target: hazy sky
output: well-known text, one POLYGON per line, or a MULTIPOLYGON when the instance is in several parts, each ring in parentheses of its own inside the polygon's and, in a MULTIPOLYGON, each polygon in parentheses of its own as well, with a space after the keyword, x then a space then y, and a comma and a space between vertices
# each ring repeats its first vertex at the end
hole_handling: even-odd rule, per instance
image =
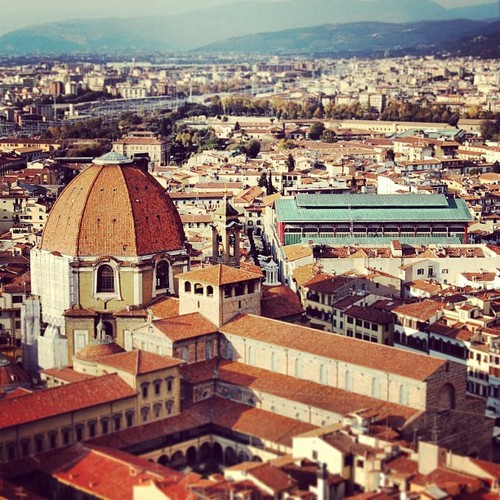
MULTIPOLYGON (((211 6, 236 2, 246 0, 85 0, 78 2, 67 0, 0 0, 0 34, 33 24, 68 19, 98 17, 114 17, 118 16, 125 17, 143 15, 153 15, 157 13, 179 13, 211 6)), ((495 0, 433 0, 446 7, 455 7, 489 3, 495 0)), ((287 1, 285 0, 259 0, 263 2, 274 1, 287 1)))

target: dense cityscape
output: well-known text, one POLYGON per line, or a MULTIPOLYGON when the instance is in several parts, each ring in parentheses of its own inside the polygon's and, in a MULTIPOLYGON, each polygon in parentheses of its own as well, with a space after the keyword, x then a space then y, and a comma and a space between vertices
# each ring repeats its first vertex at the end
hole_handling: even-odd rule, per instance
MULTIPOLYGON (((375 56, 337 56, 324 51, 241 54, 235 49, 248 40, 230 39, 234 52, 115 50, 17 53, 3 50, 10 35, 0 36, 0 498, 205 499, 491 499, 500 497, 500 59, 453 54, 383 51, 375 56)), ((477 24, 489 41, 486 21, 477 24)))

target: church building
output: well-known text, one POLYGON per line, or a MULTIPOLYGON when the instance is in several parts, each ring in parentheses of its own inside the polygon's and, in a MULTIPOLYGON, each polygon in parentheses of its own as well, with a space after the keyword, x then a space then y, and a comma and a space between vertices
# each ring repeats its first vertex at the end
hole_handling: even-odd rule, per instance
POLYGON ((96 326, 102 321, 107 337, 126 347, 130 328, 144 322, 145 308, 159 296, 177 293, 177 275, 189 269, 189 257, 180 216, 168 195, 155 179, 131 160, 115 152, 111 152, 99 158, 72 181, 58 198, 49 216, 40 245, 32 250, 31 257, 32 298, 25 303, 22 318, 24 351, 23 356, 26 368, 33 373, 39 368, 44 369, 67 364, 75 353, 97 338, 96 326))

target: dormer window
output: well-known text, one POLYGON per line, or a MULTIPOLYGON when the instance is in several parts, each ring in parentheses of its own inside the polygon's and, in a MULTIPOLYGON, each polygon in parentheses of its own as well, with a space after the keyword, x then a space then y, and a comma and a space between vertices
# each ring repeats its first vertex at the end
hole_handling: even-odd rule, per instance
POLYGON ((163 289, 167 289, 169 285, 169 267, 167 261, 160 261, 156 268, 156 290, 163 289))
POLYGON ((99 267, 97 274, 97 293, 115 293, 115 283, 114 272, 110 265, 103 265, 99 267))

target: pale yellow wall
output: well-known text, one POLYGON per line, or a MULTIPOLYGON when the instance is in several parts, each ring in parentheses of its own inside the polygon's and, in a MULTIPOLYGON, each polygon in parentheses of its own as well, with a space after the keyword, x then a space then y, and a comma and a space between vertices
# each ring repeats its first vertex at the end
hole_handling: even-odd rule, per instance
POLYGON ((180 373, 178 367, 173 367, 139 376, 137 380, 133 374, 94 363, 88 363, 90 372, 90 365, 94 365, 94 373, 118 373, 128 384, 137 389, 138 395, 108 404, 100 405, 11 428, 0 430, 0 463, 7 460, 7 454, 6 447, 8 443, 16 443, 16 458, 21 452, 21 441, 27 438, 30 442, 30 454, 35 452, 34 436, 40 434, 44 436, 44 451, 49 449, 49 433, 53 431, 57 432, 57 447, 63 447, 62 428, 72 428, 70 443, 76 442, 76 426, 83 424, 83 440, 90 438, 88 423, 97 420, 96 437, 102 435, 101 418, 109 417, 108 434, 114 431, 113 415, 121 414, 121 429, 127 428, 126 412, 133 412, 133 425, 141 425, 142 421, 140 409, 146 406, 150 407, 148 422, 180 414, 180 373), (149 383, 148 398, 142 398, 141 384, 145 382, 149 383), (159 395, 155 395, 153 383, 156 380, 161 380, 161 387, 159 395), (155 404, 161 404, 161 412, 156 418, 153 409, 155 404), (172 411, 169 416, 164 402, 173 401, 172 411), (172 377, 173 381, 171 391, 167 391, 166 379, 172 377))
POLYGON ((135 285, 134 280, 134 273, 123 269, 119 271, 119 288, 121 300, 112 299, 106 302, 95 298, 93 276, 93 272, 80 272, 78 280, 79 284, 79 293, 80 303, 82 307, 102 311, 106 310, 109 311, 125 309, 127 305, 135 305, 134 294, 135 285))
POLYGON ((88 330, 88 335, 87 342, 92 338, 94 338, 95 330, 95 318, 85 318, 79 317, 77 318, 66 318, 66 333, 68 345, 68 362, 72 361, 74 350, 74 330, 88 330))
MULTIPOLYGON (((70 436, 70 442, 75 442, 76 438, 75 429, 78 424, 83 424, 83 439, 90 438, 88 424, 90 421, 97 420, 96 432, 96 436, 102 435, 100 422, 103 417, 107 417, 111 419, 113 415, 122 414, 122 428, 126 427, 125 416, 125 412, 129 410, 136 412, 136 397, 128 398, 108 404, 100 405, 70 413, 64 414, 51 418, 29 423, 16 427, 0 430, 0 462, 7 462, 7 445, 10 443, 16 443, 16 458, 21 452, 21 442, 25 439, 30 440, 30 453, 35 453, 35 447, 34 436, 40 434, 44 436, 44 450, 49 450, 49 434, 52 430, 57 432, 57 442, 56 447, 63 446, 62 428, 68 428, 72 429, 70 436)), ((112 432, 112 421, 109 422, 109 432, 112 432)), ((134 415, 134 423, 137 423, 137 415, 134 415)))
MULTIPOLYGON (((260 315, 261 311, 261 295, 260 284, 257 280, 253 280, 254 286, 254 293, 247 293, 246 287, 243 295, 235 296, 235 285, 226 285, 223 287, 232 287, 232 292, 230 297, 226 297, 223 288, 218 286, 213 286, 213 296, 207 296, 207 284, 200 283, 203 287, 203 293, 194 293, 196 282, 191 280, 191 291, 186 293, 185 288, 186 280, 181 279, 179 292, 180 300, 180 314, 187 314, 198 311, 218 327, 226 323, 236 316, 241 313, 260 315)), ((243 285, 248 288, 250 282, 244 282, 243 285)))
POLYGON ((139 418, 141 418, 141 409, 145 407, 149 407, 149 413, 148 422, 180 414, 180 377, 178 368, 173 368, 142 375, 136 379, 136 388, 139 394, 138 398, 139 418), (143 384, 148 384, 148 394, 145 399, 142 395, 142 388, 143 384), (160 381, 160 391, 158 395, 155 394, 154 381, 160 381), (167 401, 173 401, 172 411, 169 415, 166 406, 167 401), (161 410, 157 418, 155 415, 154 408, 157 404, 161 405, 161 410), (172 378, 172 389, 168 392, 166 379, 172 378))
MULTIPOLYGON (((372 380, 375 376, 380 382, 380 399, 399 404, 400 389, 401 385, 406 385, 408 396, 408 406, 413 408, 422 410, 426 408, 426 383, 394 374, 388 374, 381 369, 375 370, 365 367, 346 363, 305 352, 282 348, 266 342, 261 342, 235 335, 224 334, 233 345, 234 353, 234 359, 247 364, 251 364, 251 353, 249 349, 253 349, 255 362, 254 366, 265 369, 270 370, 272 366, 272 353, 276 351, 278 358, 278 372, 295 377, 295 359, 299 358, 302 362, 302 379, 320 383, 319 374, 319 367, 322 363, 328 371, 328 386, 335 387, 346 390, 347 371, 352 374, 352 392, 367 396, 372 397, 372 380)), ((306 338, 303 345, 307 345, 306 338)))

